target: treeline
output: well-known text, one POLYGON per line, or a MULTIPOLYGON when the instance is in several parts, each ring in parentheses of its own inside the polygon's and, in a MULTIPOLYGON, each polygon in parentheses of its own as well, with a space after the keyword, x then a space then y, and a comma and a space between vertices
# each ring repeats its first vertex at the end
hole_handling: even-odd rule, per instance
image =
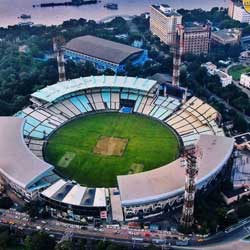
MULTIPOLYGON (((103 241, 97 241, 71 238, 66 240, 59 240, 54 238, 56 237, 52 234, 48 234, 44 232, 36 232, 27 236, 21 231, 16 230, 12 230, 0 227, 0 250, 16 249, 29 250, 83 250, 87 249, 92 250, 128 250, 137 249, 136 247, 120 245, 114 243, 107 240, 103 241)), ((146 250, 158 250, 158 247, 152 245, 148 245, 150 246, 143 248, 146 250)))
MULTIPOLYGON (((29 103, 29 95, 33 92, 46 86, 56 83, 58 79, 57 64, 55 59, 48 59, 46 56, 50 58, 53 54, 52 47, 52 37, 59 35, 63 35, 66 41, 78 36, 90 34, 115 41, 130 44, 135 40, 144 39, 144 48, 147 49, 152 60, 148 61, 143 67, 135 67, 128 63, 127 67, 128 75, 144 77, 159 72, 166 72, 171 73, 172 69, 172 58, 159 53, 158 50, 163 50, 168 51, 168 47, 158 41, 159 39, 152 37, 148 31, 148 21, 144 16, 134 18, 131 22, 137 29, 131 31, 129 27, 129 23, 119 16, 107 24, 98 24, 94 21, 86 21, 85 19, 65 21, 62 25, 49 27, 43 26, 26 27, 12 26, 8 28, 0 28, 0 115, 11 115, 21 109, 29 103), (118 39, 115 34, 128 34, 128 39, 118 39), (24 47, 24 52, 19 49, 24 47)), ((91 63, 81 64, 77 64, 68 60, 66 67, 66 74, 68 79, 76 78, 82 76, 95 75, 99 74, 91 63)), ((112 71, 108 70, 103 74, 114 74, 112 71)))
POLYGON ((212 24, 220 29, 238 28, 242 28, 246 34, 249 27, 250 26, 246 23, 242 23, 238 21, 234 20, 228 16, 228 11, 227 9, 222 7, 222 8, 215 7, 210 10, 211 11, 206 11, 202 9, 197 9, 189 10, 181 9, 177 11, 181 14, 182 14, 184 23, 185 22, 196 22, 205 23, 209 20, 212 24))
MULTIPOLYGON (((244 114, 250 116, 250 101, 247 95, 240 89, 236 86, 232 84, 226 87, 222 87, 218 76, 208 76, 205 68, 201 67, 201 64, 206 62, 211 61, 218 64, 219 56, 217 60, 218 53, 217 46, 212 48, 211 53, 207 56, 202 55, 200 56, 191 55, 187 55, 183 58, 185 62, 186 67, 184 71, 182 71, 181 78, 181 82, 191 90, 197 96, 207 101, 219 111, 222 115, 224 121, 232 121, 234 124, 234 129, 240 132, 248 131, 250 125, 247 122, 242 114, 244 114), (223 103, 216 100, 216 96, 217 96, 240 112, 243 112, 241 114, 233 109, 228 109, 223 103)), ((227 47, 229 52, 238 48, 234 46, 224 46, 224 49, 219 52, 222 56, 227 53, 225 47, 227 47)), ((236 56, 231 58, 234 60, 238 59, 237 53, 236 56)), ((233 51, 228 53, 234 53, 233 51)))

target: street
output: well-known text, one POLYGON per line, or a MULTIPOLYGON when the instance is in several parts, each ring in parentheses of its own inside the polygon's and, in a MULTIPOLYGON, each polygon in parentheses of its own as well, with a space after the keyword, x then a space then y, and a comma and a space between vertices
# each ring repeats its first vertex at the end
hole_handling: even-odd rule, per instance
POLYGON ((8 226, 24 232, 26 235, 36 231, 45 231, 52 237, 59 239, 63 237, 68 237, 81 238, 93 240, 108 240, 120 244, 142 246, 146 246, 151 243, 153 243, 167 249, 171 246, 174 249, 216 249, 227 250, 250 249, 250 243, 241 240, 250 234, 250 218, 245 219, 236 225, 225 230, 225 232, 219 232, 211 237, 205 238, 190 235, 188 238, 177 232, 165 231, 156 231, 152 232, 142 229, 130 229, 126 226, 123 226, 117 230, 117 226, 109 226, 98 228, 89 225, 85 230, 80 226, 57 221, 56 219, 42 220, 31 220, 27 214, 18 212, 13 210, 0 210, 1 212, 0 221, 1 225, 8 226))

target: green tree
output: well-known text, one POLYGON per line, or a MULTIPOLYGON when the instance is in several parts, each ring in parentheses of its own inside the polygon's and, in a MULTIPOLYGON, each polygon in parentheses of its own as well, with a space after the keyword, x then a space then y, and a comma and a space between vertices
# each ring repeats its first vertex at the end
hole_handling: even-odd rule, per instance
POLYGON ((10 238, 8 230, 3 230, 5 231, 0 232, 0 250, 7 250, 8 247, 10 242, 10 238))
POLYGON ((50 250, 54 250, 54 248, 56 244, 54 238, 52 238, 47 234, 43 232, 39 232, 30 236, 26 236, 24 244, 25 250, 45 250, 43 249, 50 250))
POLYGON ((55 250, 73 250, 74 246, 72 242, 70 241, 64 241, 59 243, 55 246, 55 250))
POLYGON ((237 213, 239 217, 240 218, 244 218, 250 216, 250 203, 245 203, 247 204, 244 204, 238 207, 237 212, 237 213))

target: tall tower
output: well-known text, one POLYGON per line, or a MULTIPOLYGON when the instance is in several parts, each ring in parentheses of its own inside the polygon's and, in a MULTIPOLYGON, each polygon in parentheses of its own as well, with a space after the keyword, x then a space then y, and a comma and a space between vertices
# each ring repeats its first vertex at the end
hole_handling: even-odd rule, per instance
POLYGON ((181 219, 181 224, 185 229, 189 229, 193 224, 194 220, 194 203, 196 187, 196 182, 195 184, 197 173, 198 175, 198 170, 197 157, 198 151, 194 145, 190 148, 185 150, 185 151, 182 157, 181 163, 185 169, 185 177, 186 175, 185 185, 184 202, 181 219))
POLYGON ((180 77, 181 59, 183 47, 182 42, 182 36, 177 30, 176 35, 176 39, 174 47, 173 67, 173 76, 172 85, 177 86, 181 85, 180 84, 180 77))
POLYGON ((64 52, 62 48, 62 46, 65 42, 64 38, 60 36, 53 38, 53 49, 55 53, 57 60, 58 66, 59 82, 64 81, 66 81, 65 66, 64 56, 64 52))

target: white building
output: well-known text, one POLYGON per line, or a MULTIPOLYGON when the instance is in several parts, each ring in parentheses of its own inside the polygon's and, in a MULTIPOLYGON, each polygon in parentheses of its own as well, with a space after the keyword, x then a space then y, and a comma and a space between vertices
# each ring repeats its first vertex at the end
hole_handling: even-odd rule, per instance
POLYGON ((240 84, 245 87, 249 89, 250 89, 250 73, 246 73, 241 75, 240 84))
POLYGON ((232 84, 232 76, 229 75, 223 71, 217 69, 216 71, 216 75, 218 75, 220 79, 220 81, 222 85, 222 87, 225 87, 231 84, 232 84))
POLYGON ((176 38, 177 25, 180 25, 182 22, 182 17, 175 9, 171 8, 167 5, 161 4, 163 5, 151 5, 150 10, 150 31, 155 35, 159 37, 161 41, 162 41, 166 44, 171 45, 175 44, 176 38))
POLYGON ((221 85, 222 83, 222 87, 225 87, 231 84, 232 82, 232 76, 229 75, 223 71, 222 71, 218 69, 217 70, 217 66, 210 62, 208 62, 201 65, 201 66, 206 68, 207 69, 207 73, 210 75, 218 75, 220 79, 221 85))
POLYGON ((201 65, 201 66, 206 68, 207 69, 207 73, 210 75, 215 75, 217 68, 217 66, 211 62, 208 62, 201 65))
POLYGON ((250 23, 250 15, 244 8, 241 2, 232 0, 230 0, 229 4, 228 15, 235 20, 236 20, 242 23, 250 23))

